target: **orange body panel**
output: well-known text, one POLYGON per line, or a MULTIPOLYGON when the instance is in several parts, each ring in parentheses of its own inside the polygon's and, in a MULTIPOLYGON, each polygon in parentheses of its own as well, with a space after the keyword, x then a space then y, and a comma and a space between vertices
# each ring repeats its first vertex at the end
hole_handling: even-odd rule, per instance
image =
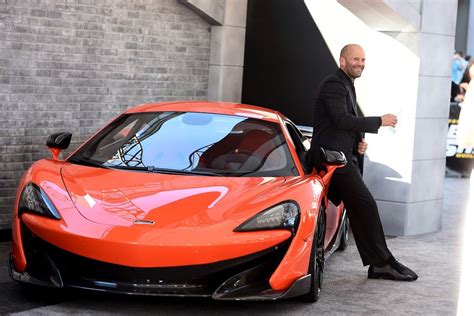
POLYGON ((126 112, 127 113, 149 112, 166 111, 189 111, 207 113, 217 113, 222 114, 243 116, 276 122, 280 122, 281 115, 279 112, 255 106, 226 102, 213 102, 213 103, 201 101, 188 101, 184 102, 176 101, 177 102, 157 103, 145 104, 134 107, 126 112))
POLYGON ((233 229, 257 212, 268 206, 268 200, 253 204, 254 211, 249 208, 248 200, 281 186, 285 178, 224 178, 166 175, 114 170, 108 170, 40 160, 31 171, 32 182, 38 183, 61 212, 62 220, 57 220, 24 213, 21 218, 31 231, 50 243, 65 250, 93 259, 128 266, 140 267, 175 266, 210 263, 238 257, 260 251, 282 242, 290 237, 290 232, 283 230, 237 233, 233 229), (58 174, 61 167, 65 185, 61 187, 63 181, 51 182, 56 180, 43 172, 56 167, 56 171, 47 174, 58 174), (135 225, 134 220, 155 220, 155 225, 135 225), (34 181, 37 169, 41 170, 41 181, 34 181), (240 207, 243 203, 247 206, 244 212, 240 207), (126 176, 127 184, 121 184, 126 176))
MULTIPOLYGON (((25 271, 28 264, 23 251, 21 231, 22 223, 37 236, 62 249, 87 258, 130 267, 173 267, 212 263, 241 257, 265 250, 292 238, 288 251, 270 279, 270 285, 275 291, 289 288, 296 279, 307 274, 316 220, 321 202, 325 198, 327 181, 318 174, 305 175, 293 145, 289 148, 300 175, 292 177, 218 177, 175 175, 95 168, 54 160, 40 160, 29 169, 20 182, 14 211, 12 256, 15 269, 20 272, 25 271), (274 205, 288 200, 296 201, 300 208, 300 222, 295 237, 287 230, 267 230, 248 232, 233 232, 235 228, 256 214, 274 205), (24 186, 31 182, 36 184, 46 193, 61 215, 61 220, 52 219, 29 213, 18 215, 18 200, 24 186), (137 219, 155 223, 153 225, 136 225, 137 219)), ((168 111, 197 111, 248 116, 276 122, 284 126, 283 117, 280 113, 253 106, 220 103, 219 107, 205 102, 188 102, 141 105, 127 112, 168 111)), ((327 236, 334 236, 343 209, 334 207, 328 214, 328 220, 332 221, 328 227, 327 236)), ((284 128, 286 139, 290 137, 284 128)))

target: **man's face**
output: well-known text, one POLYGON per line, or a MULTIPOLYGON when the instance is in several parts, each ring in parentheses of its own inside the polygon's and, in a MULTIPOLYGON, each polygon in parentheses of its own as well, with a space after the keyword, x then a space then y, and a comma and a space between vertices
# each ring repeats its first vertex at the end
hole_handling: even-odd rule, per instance
POLYGON ((364 51, 361 47, 357 46, 351 46, 344 55, 340 57, 340 68, 353 80, 360 77, 364 69, 365 65, 365 55, 364 51))

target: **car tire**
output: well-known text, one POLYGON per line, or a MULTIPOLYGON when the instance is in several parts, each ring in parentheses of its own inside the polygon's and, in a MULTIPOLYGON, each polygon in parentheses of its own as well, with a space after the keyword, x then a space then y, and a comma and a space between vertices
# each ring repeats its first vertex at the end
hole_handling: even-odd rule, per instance
POLYGON ((320 296, 321 289, 322 285, 324 268, 325 261, 324 254, 324 244, 326 228, 326 218, 325 209, 321 208, 318 217, 312 247, 310 260, 309 269, 308 273, 311 274, 311 287, 309 292, 301 297, 302 301, 312 303, 317 302, 320 296))
POLYGON ((349 220, 347 214, 346 214, 344 219, 342 223, 341 224, 343 225, 342 230, 340 241, 339 245, 337 249, 338 251, 342 251, 346 249, 349 237, 349 226, 350 228, 349 220))

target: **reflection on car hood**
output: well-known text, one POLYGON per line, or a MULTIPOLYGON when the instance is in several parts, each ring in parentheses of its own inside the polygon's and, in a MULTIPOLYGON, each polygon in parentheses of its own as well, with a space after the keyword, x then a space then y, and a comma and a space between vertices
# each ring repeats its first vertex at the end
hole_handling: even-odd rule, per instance
POLYGON ((261 177, 224 177, 175 175, 119 170, 101 169, 77 165, 70 165, 62 168, 61 172, 63 180, 73 202, 79 211, 85 218, 98 223, 117 226, 130 226, 136 224, 152 224, 157 228, 197 227, 209 225, 227 220, 238 220, 249 217, 251 213, 259 210, 252 210, 252 200, 284 184, 285 178, 261 177))

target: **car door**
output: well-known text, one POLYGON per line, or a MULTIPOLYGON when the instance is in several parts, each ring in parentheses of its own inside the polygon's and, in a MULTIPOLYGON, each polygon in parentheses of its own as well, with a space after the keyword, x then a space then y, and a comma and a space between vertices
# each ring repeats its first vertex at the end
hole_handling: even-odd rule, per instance
MULTIPOLYGON (((288 131, 294 144, 296 150, 301 163, 304 165, 304 161, 306 154, 309 149, 310 142, 308 137, 303 135, 299 129, 295 124, 288 120, 285 124, 288 131)), ((326 209, 326 225, 325 248, 332 241, 336 233, 339 226, 339 222, 341 219, 341 215, 339 210, 330 200, 326 209)), ((305 170, 305 176, 312 176, 312 170, 305 170)))

